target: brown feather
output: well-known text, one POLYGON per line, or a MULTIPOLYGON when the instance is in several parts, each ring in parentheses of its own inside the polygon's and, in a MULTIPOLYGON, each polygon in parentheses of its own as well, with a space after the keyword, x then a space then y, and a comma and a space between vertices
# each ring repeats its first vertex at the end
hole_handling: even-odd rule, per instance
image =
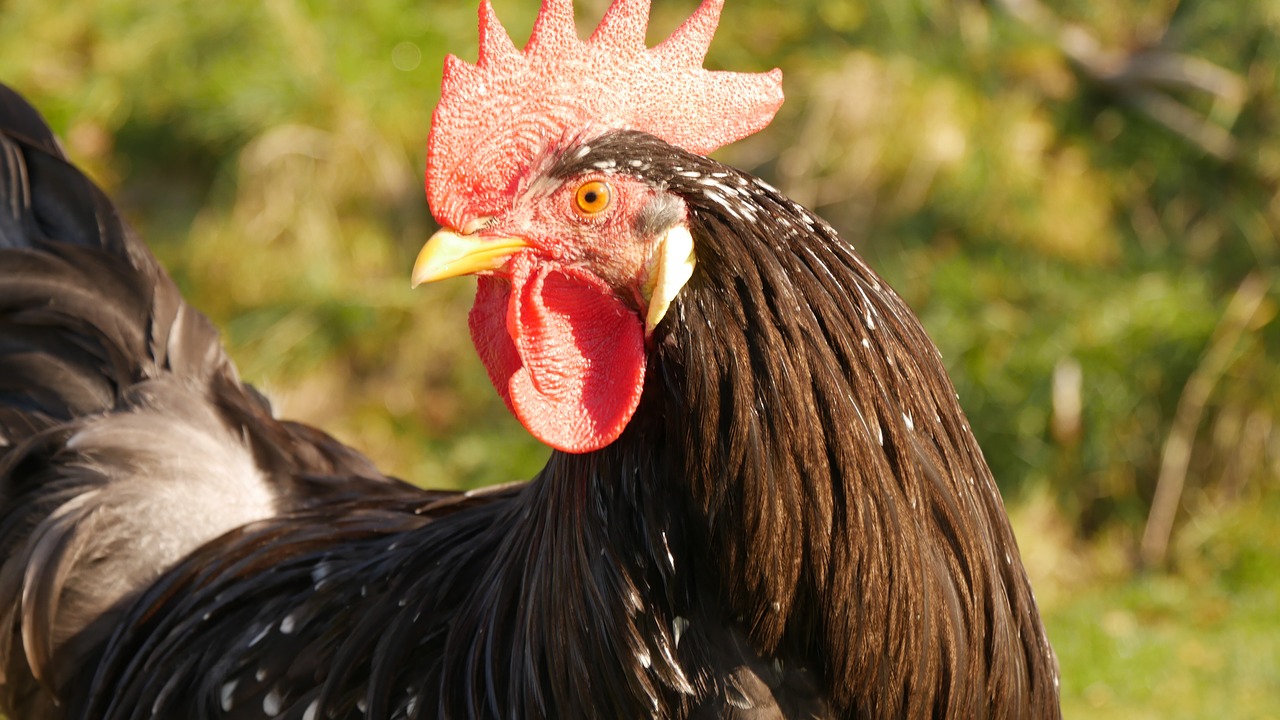
POLYGON ((191 309, 99 190, 67 163, 32 109, 7 90, 0 98, 0 502, 0 701, 13 716, 54 718, 657 717, 661 718, 1058 717, 1056 669, 999 495, 935 349, 908 308, 824 222, 749 176, 637 133, 614 133, 551 156, 552 180, 605 165, 653 184, 673 198, 645 223, 675 222, 682 202, 696 241, 697 271, 653 336, 641 409, 616 443, 586 456, 557 453, 531 483, 468 494, 422 491, 381 475, 367 459, 316 430, 276 419, 264 398, 237 378, 208 321, 191 309))

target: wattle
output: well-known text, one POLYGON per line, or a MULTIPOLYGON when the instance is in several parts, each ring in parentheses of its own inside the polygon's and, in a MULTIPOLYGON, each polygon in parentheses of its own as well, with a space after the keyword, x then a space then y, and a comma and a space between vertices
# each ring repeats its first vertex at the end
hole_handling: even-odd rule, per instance
POLYGON ((558 268, 526 254, 511 259, 509 281, 483 276, 478 279, 477 297, 469 318, 473 341, 495 387, 520 421, 537 438, 557 449, 578 454, 605 447, 619 436, 639 405, 645 370, 643 322, 605 283, 588 273, 572 268, 558 268))

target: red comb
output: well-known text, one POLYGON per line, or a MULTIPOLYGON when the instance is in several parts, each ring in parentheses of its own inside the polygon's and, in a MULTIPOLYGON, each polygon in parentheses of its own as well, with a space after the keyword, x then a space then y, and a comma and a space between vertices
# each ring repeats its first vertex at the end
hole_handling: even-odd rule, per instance
POLYGON ((707 71, 701 66, 717 25, 723 0, 707 0, 666 40, 650 50, 645 44, 650 0, 615 0, 588 41, 577 38, 571 0, 545 0, 525 51, 517 50, 487 0, 480 6, 479 59, 474 66, 451 55, 446 59, 440 101, 435 111, 428 145, 427 194, 434 216, 443 225, 459 229, 475 218, 497 214, 510 205, 514 180, 546 145, 567 135, 609 129, 630 129, 649 133, 699 155, 759 131, 767 125, 782 102, 781 72, 745 73, 707 71))

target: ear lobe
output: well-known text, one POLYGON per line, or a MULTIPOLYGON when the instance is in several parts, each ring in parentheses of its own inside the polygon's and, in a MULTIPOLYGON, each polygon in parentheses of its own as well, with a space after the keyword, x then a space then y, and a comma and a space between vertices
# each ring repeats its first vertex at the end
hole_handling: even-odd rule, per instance
POLYGON ((649 337, 664 317, 675 298, 691 277, 696 263, 693 240, 687 226, 677 225, 666 232, 660 239, 649 268, 647 279, 642 288, 648 302, 645 325, 645 336, 649 337))

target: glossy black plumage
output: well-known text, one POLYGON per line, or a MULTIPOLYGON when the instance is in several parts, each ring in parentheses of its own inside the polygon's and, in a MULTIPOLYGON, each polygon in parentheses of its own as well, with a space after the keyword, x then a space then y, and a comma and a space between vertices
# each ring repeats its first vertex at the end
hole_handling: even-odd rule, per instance
POLYGON ((999 497, 935 350, 908 309, 823 222, 751 177, 638 133, 617 133, 551 152, 551 179, 608 166, 666 189, 689 207, 699 268, 655 334, 641 409, 616 443, 586 456, 556 453, 533 482, 469 494, 425 492, 381 476, 365 458, 311 428, 275 421, 264 399, 239 381, 207 320, 191 309, 100 193, 66 161, 34 111, 8 92, 0 100, 0 459, 0 590, 9 630, 0 640, 4 704, 15 717, 139 718, 716 717, 1057 717, 1056 671, 999 497), (127 586, 101 608, 101 563, 120 565, 127 586), (157 552, 156 536, 187 540, 182 553, 157 552), (218 508, 247 494, 259 498, 239 515, 218 508), (209 537, 194 537, 191 518, 211 514, 209 537))

